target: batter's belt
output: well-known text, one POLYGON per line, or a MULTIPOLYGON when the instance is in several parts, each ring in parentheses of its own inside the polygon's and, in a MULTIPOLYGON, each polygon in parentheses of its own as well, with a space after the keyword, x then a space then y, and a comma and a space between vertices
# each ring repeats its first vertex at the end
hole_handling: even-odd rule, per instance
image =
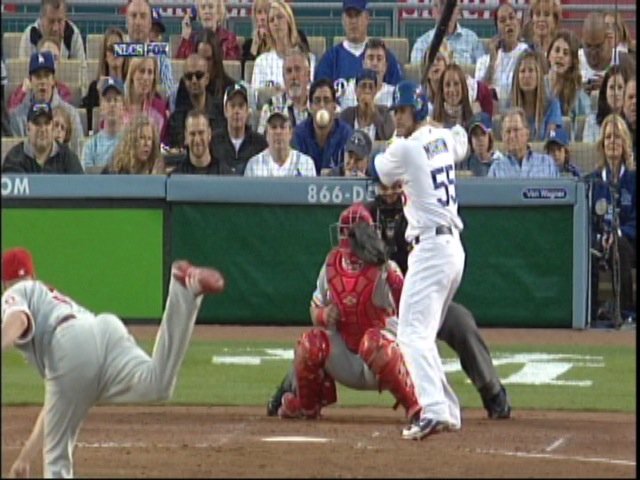
MULTIPOLYGON (((445 225, 440 225, 435 228, 435 234, 436 236, 443 235, 453 235, 453 230, 451 226, 445 225)), ((420 235, 417 235, 419 236, 414 237, 410 242, 412 246, 417 246, 420 242, 420 235)))

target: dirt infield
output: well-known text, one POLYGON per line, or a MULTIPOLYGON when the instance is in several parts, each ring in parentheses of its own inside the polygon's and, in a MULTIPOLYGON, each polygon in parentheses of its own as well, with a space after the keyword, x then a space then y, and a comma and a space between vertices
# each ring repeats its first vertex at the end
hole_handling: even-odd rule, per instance
MULTIPOLYGON (((108 406, 94 408, 81 430, 75 454, 76 477, 398 477, 547 477, 633 478, 636 474, 636 415, 613 413, 529 411, 515 410, 512 420, 494 421, 487 420, 483 411, 464 409, 463 426, 459 432, 443 433, 419 442, 401 440, 400 435, 404 422, 399 412, 383 408, 327 408, 323 418, 317 421, 289 421, 266 417, 263 407, 183 407, 155 406, 108 406)), ((635 332, 484 329, 483 334, 491 346, 504 342, 533 344, 538 343, 635 345, 635 332)), ((4 478, 38 415, 38 407, 2 407, 2 473, 4 478)), ((260 338, 276 340, 294 340, 303 329, 267 327, 248 328, 197 326, 197 338, 260 338)), ((156 327, 135 327, 132 331, 137 338, 153 338, 156 327)), ((35 462, 33 474, 41 475, 41 462, 35 462)))

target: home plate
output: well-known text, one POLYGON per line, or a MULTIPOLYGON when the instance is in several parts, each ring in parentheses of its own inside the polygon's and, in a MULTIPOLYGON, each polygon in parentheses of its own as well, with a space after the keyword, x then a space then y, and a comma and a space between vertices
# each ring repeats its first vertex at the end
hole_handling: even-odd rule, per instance
POLYGON ((324 443, 332 441, 326 438, 317 437, 295 436, 275 436, 273 437, 266 437, 261 440, 268 442, 301 442, 320 443, 324 443))

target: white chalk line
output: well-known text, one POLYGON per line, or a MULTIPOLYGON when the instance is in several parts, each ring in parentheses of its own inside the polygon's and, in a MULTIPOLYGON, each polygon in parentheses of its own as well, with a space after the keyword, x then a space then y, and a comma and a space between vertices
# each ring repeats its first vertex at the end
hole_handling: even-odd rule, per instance
POLYGON ((519 452, 502 450, 482 449, 476 449, 476 453, 489 454, 493 454, 529 458, 546 458, 556 460, 567 460, 585 462, 603 463, 610 464, 615 464, 629 466, 636 466, 636 461, 619 460, 607 458, 574 456, 543 453, 519 452))
POLYGON ((566 437, 561 437, 555 441, 547 447, 545 449, 546 452, 550 452, 554 450, 566 442, 566 437))

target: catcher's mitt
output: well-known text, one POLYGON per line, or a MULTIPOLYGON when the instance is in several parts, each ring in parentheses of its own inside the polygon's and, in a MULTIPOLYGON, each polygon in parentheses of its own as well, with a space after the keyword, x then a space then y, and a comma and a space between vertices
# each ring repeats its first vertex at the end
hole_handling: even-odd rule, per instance
POLYGON ((359 258, 367 264, 374 265, 382 265, 388 260, 386 247, 383 241, 374 228, 374 227, 364 222, 359 222, 352 226, 348 234, 352 250, 359 258))

